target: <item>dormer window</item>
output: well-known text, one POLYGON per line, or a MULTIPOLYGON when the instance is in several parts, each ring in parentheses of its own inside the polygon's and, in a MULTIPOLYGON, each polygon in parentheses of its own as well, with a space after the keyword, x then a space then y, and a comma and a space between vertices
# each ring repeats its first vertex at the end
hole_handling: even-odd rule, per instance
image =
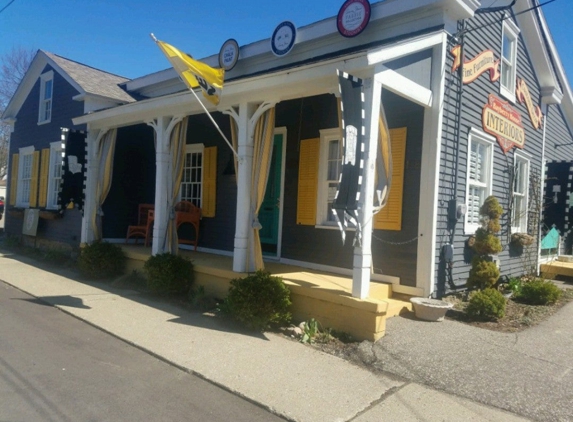
POLYGON ((50 123, 51 119, 52 109, 53 87, 53 71, 49 71, 41 75, 40 78, 41 83, 40 88, 40 94, 39 113, 38 124, 50 123))
POLYGON ((503 22, 502 39, 500 94, 512 102, 515 102, 516 70, 517 68, 517 45, 519 29, 511 19, 507 17, 503 22))

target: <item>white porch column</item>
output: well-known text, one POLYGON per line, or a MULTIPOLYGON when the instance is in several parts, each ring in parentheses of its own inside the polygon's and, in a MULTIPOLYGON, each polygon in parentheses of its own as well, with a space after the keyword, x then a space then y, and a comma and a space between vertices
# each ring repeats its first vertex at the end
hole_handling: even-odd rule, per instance
POLYGON ((251 185, 251 181, 253 161, 253 133, 249 129, 249 122, 255 108, 252 104, 242 103, 239 107, 239 113, 232 116, 237 122, 238 129, 237 133, 239 162, 238 161, 237 190, 236 229, 235 233, 233 267, 233 271, 238 272, 243 272, 247 271, 249 235, 251 230, 250 211, 251 185))
POLYGON ((359 206, 359 216, 362 229, 362 245, 354 247, 352 296, 363 299, 369 296, 372 258, 371 246, 373 221, 373 205, 376 157, 378 148, 378 132, 382 86, 380 80, 380 76, 377 71, 374 76, 364 80, 365 112, 365 134, 364 169, 359 206))
POLYGON ((98 145, 102 136, 108 131, 104 129, 98 130, 99 129, 91 130, 88 127, 87 142, 87 158, 86 181, 84 207, 82 220, 81 239, 81 244, 91 244, 95 239, 95 235, 91 221, 91 217, 94 213, 96 205, 95 198, 97 186, 97 182, 99 177, 99 164, 97 158, 98 145))
POLYGON ((171 165, 170 146, 170 135, 176 119, 163 116, 146 123, 153 127, 156 133, 156 177, 154 223, 153 232, 152 255, 160 254, 165 252, 163 241, 165 239, 169 214, 167 192, 166 184, 171 177, 170 170, 171 165))
POLYGON ((252 242, 253 220, 251 205, 253 160, 254 148, 254 130, 258 120, 262 114, 274 106, 275 102, 264 102, 258 105, 243 103, 239 104, 239 114, 233 109, 226 110, 225 113, 231 115, 237 123, 238 128, 237 132, 238 154, 237 195, 236 227, 234 247, 233 272, 250 272, 255 270, 255 264, 249 256, 249 246, 252 242))

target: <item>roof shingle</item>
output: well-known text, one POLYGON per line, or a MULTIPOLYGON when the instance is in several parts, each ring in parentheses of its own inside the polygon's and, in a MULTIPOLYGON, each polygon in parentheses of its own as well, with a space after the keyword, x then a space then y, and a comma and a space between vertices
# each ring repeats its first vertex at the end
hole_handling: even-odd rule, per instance
POLYGON ((48 52, 43 51, 46 55, 65 71, 71 78, 75 80, 86 93, 100 96, 126 103, 135 102, 134 98, 120 87, 119 84, 129 81, 129 79, 87 66, 48 52))

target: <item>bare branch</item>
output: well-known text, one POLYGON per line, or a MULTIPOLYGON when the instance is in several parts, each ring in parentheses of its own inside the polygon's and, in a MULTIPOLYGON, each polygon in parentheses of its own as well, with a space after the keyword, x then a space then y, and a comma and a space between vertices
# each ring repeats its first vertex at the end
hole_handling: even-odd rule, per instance
POLYGON ((11 51, 7 53, 1 58, 0 75, 0 111, 3 111, 14 94, 19 84, 29 67, 32 60, 36 53, 36 51, 31 49, 26 49, 19 46, 17 47, 13 47, 11 51))

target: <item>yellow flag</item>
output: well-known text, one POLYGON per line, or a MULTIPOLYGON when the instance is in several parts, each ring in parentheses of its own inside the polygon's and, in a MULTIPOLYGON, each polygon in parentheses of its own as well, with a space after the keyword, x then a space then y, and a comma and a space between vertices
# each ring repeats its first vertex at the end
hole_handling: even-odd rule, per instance
POLYGON ((193 89, 199 86, 202 88, 203 94, 211 103, 217 105, 222 91, 224 79, 224 69, 216 69, 194 59, 170 45, 161 41, 156 42, 189 89, 193 89))

